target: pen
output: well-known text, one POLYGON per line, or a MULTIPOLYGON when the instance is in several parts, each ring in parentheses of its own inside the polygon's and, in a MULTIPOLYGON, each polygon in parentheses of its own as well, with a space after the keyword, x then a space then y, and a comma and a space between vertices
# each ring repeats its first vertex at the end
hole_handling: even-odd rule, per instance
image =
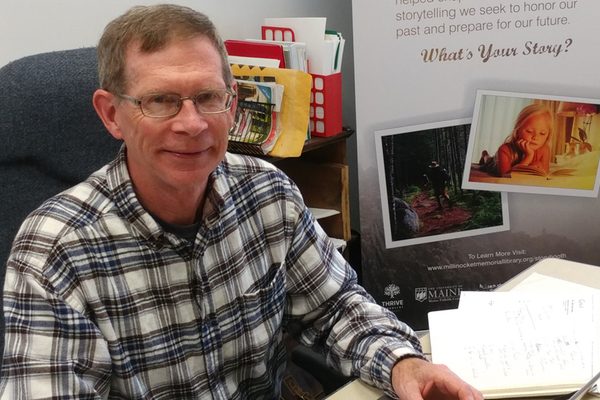
POLYGON ((584 397, 583 396, 587 394, 594 385, 599 378, 600 380, 600 373, 599 371, 596 375, 581 388, 571 396, 568 400, 579 400, 584 397))

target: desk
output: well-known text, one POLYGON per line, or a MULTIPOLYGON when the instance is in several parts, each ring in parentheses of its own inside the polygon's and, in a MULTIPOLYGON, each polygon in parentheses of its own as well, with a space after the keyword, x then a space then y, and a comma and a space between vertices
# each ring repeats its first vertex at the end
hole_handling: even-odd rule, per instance
MULTIPOLYGON (((508 281, 496 289, 498 291, 509 291, 516 286, 530 275, 536 272, 545 275, 600 289, 600 267, 565 260, 549 259, 544 259, 533 265, 508 281)), ((380 400, 387 399, 380 390, 372 387, 358 380, 355 380, 346 385, 327 398, 327 400, 380 400)), ((431 351, 428 332, 424 332, 420 337, 424 352, 429 355, 431 351)), ((586 395, 583 400, 599 399, 596 396, 586 395)), ((535 400, 551 399, 554 397, 536 397, 535 400)))

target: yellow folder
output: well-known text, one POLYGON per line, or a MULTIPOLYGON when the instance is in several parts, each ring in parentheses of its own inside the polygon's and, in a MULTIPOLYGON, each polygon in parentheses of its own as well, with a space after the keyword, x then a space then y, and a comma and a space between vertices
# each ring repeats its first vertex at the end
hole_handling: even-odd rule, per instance
POLYGON ((274 76, 277 83, 284 85, 284 90, 281 111, 281 133, 269 155, 275 157, 297 157, 301 155, 308 129, 310 108, 310 95, 312 79, 310 74, 298 70, 251 66, 246 65, 232 64, 231 69, 235 76, 274 76))

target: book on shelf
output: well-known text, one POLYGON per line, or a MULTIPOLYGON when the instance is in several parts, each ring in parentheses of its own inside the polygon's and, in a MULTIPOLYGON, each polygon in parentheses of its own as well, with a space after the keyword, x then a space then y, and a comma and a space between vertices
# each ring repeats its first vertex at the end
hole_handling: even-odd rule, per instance
POLYGON ((500 398, 560 395, 575 391, 588 382, 600 369, 600 298, 598 289, 586 288, 591 290, 538 292, 462 292, 458 309, 428 312, 432 361, 446 365, 463 379, 481 391, 486 399, 500 398))
POLYGON ((539 167, 531 166, 518 165, 511 168, 511 173, 515 172, 518 173, 530 175, 535 175, 545 177, 548 179, 559 176, 572 176, 577 170, 573 168, 567 168, 551 167, 548 172, 539 167))

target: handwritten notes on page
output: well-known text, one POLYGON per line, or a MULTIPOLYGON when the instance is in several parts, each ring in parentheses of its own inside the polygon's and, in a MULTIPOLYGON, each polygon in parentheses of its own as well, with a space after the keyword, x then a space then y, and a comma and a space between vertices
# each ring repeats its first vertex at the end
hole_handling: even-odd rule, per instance
POLYGON ((429 312, 430 336, 433 362, 447 365, 460 376, 483 392, 486 398, 498 398, 531 395, 560 394, 575 390, 589 380, 600 368, 600 295, 591 292, 559 294, 527 292, 462 292, 459 309, 429 312))

